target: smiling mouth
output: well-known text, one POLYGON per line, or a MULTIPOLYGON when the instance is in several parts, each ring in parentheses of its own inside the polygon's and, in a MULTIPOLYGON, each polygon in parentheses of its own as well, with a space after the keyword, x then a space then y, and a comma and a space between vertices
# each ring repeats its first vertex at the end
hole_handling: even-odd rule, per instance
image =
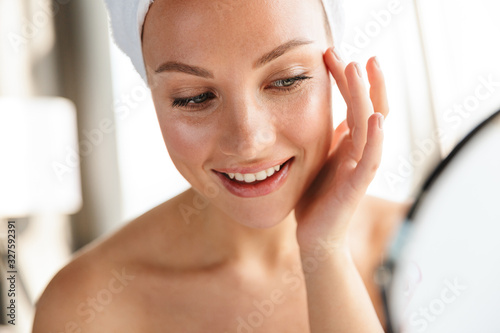
POLYGON ((280 172, 285 164, 290 161, 290 159, 282 163, 256 173, 227 173, 221 172, 226 178, 232 181, 243 184, 255 184, 263 181, 267 179, 280 172))
POLYGON ((246 198, 263 196, 271 193, 279 189, 285 182, 288 177, 289 171, 293 161, 294 156, 283 163, 254 173, 231 173, 212 170, 216 173, 222 184, 228 191, 237 196, 246 198))

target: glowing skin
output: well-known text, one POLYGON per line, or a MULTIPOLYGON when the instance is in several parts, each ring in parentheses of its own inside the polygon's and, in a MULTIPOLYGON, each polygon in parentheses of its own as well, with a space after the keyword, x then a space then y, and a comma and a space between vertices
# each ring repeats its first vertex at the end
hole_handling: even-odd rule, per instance
MULTIPOLYGON (((53 279, 38 304, 34 333, 64 330, 138 332, 164 332, 166 327, 175 332, 242 332, 238 325, 257 309, 255 304, 268 304, 277 290, 284 301, 276 301, 273 312, 254 332, 322 333, 327 332, 382 332, 372 304, 347 247, 347 227, 377 168, 381 154, 383 116, 388 112, 383 76, 375 60, 370 58, 367 67, 370 97, 356 64, 345 65, 328 47, 321 4, 318 0, 156 0, 146 18, 143 35, 143 52, 158 119, 167 149, 177 168, 193 187, 139 217, 114 234, 85 250, 53 279), (83 317, 75 318, 75 311, 89 295, 98 295, 109 282, 111 272, 122 272, 132 280, 90 323, 83 317), (331 73, 347 105, 347 119, 333 132, 331 114, 331 73), (187 221, 180 211, 181 206, 195 209, 193 220, 187 221), (262 170, 270 177, 256 185, 253 178, 263 178, 262 170)), ((371 209, 364 211, 362 229, 367 225, 379 226, 371 209)), ((373 253, 373 247, 359 255, 364 258, 373 253)))
POLYGON ((266 228, 281 222, 290 212, 325 161, 332 137, 332 126, 329 76, 323 60, 323 52, 328 47, 320 2, 315 1, 281 0, 266 3, 267 10, 262 12, 262 1, 237 1, 214 8, 218 2, 204 1, 155 1, 147 16, 144 28, 143 47, 144 57, 159 122, 168 151, 176 167, 198 192, 203 193, 206 185, 216 183, 221 189, 220 194, 210 200, 219 211, 213 213, 251 227, 266 228), (293 158, 285 183, 269 194, 250 198, 237 197, 225 188, 214 170, 234 169, 255 166, 256 170, 272 167, 274 161, 293 158), (264 63, 258 59, 288 42, 286 52, 264 63), (173 105, 176 99, 198 96, 197 102, 207 98, 205 92, 211 97, 199 106, 194 103, 183 105, 180 101, 173 105), (200 75, 185 73, 186 69, 163 63, 181 63, 202 69, 200 75))

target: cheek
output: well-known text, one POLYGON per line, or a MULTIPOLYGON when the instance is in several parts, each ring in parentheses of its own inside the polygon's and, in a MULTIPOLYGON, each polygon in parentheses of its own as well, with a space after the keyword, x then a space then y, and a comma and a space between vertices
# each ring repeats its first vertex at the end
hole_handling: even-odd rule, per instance
POLYGON ((189 180, 191 174, 190 170, 196 170, 196 167, 202 166, 208 155, 212 151, 211 146, 213 129, 211 125, 206 123, 201 124, 201 121, 172 116, 158 116, 163 137, 169 154, 173 162, 182 175, 189 180))
POLYGON ((325 145, 329 145, 333 129, 331 106, 331 98, 330 83, 323 80, 320 82, 315 82, 309 88, 292 100, 285 112, 287 115, 282 118, 287 120, 282 123, 282 130, 290 141, 305 148, 312 148, 311 145, 322 150, 325 145))

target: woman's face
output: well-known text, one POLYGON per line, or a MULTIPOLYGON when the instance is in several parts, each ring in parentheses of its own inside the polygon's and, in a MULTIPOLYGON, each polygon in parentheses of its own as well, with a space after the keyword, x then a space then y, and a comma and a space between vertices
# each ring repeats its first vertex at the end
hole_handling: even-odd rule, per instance
POLYGON ((145 20, 143 35, 143 52, 156 111, 166 146, 175 166, 199 193, 213 194, 214 184, 218 186, 217 195, 208 195, 211 203, 229 217, 244 225, 260 228, 270 227, 282 221, 291 211, 323 165, 329 150, 332 134, 330 79, 322 56, 328 45, 321 2, 317 0, 257 0, 247 1, 225 0, 214 1, 198 0, 155 0, 145 20))

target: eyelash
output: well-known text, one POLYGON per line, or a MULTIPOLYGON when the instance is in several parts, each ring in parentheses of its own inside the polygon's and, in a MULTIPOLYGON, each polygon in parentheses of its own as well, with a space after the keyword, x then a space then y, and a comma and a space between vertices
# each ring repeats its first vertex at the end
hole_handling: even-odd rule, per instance
POLYGON ((216 97, 214 93, 210 92, 206 92, 199 95, 191 97, 185 98, 178 98, 173 100, 172 107, 179 107, 196 108, 200 105, 204 104, 207 101, 212 99, 216 97), (193 101, 197 99, 202 99, 205 98, 202 102, 194 103, 190 103, 193 101), (194 105, 189 105, 192 104, 194 105))
POLYGON ((279 83, 283 83, 286 81, 291 81, 291 83, 289 86, 285 86, 279 87, 275 86, 273 87, 283 91, 291 91, 299 87, 302 82, 306 80, 313 78, 308 76, 303 75, 299 75, 294 77, 293 77, 274 81, 273 84, 279 83))
MULTIPOLYGON (((178 98, 174 99, 172 103, 172 107, 176 108, 201 109, 203 105, 217 96, 212 92, 206 92, 196 96, 185 98, 178 98), (196 100, 203 100, 197 103, 193 102, 196 100)), ((289 92, 298 88, 303 81, 313 78, 308 76, 302 75, 297 76, 293 77, 274 81, 271 85, 264 89, 276 89, 280 91, 289 92), (289 85, 285 85, 287 81, 291 81, 289 85)))

